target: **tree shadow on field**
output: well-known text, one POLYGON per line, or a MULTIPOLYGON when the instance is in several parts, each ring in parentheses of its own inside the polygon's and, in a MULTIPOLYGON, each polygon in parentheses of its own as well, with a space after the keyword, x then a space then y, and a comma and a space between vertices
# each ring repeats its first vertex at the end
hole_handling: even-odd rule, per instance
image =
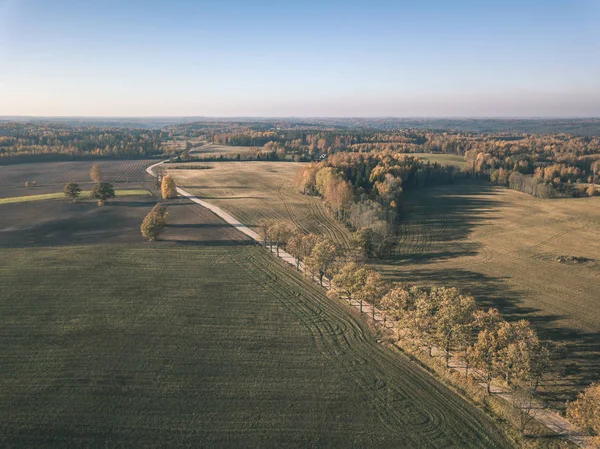
POLYGON ((454 286, 465 292, 474 296, 481 307, 497 307, 508 321, 523 319, 530 321, 543 340, 548 340, 565 346, 554 355, 557 378, 549 381, 547 389, 542 388, 542 398, 557 408, 564 408, 566 399, 573 399, 582 388, 600 377, 600 333, 586 332, 562 324, 571 317, 565 315, 548 313, 537 307, 526 306, 523 300, 527 293, 509 285, 510 274, 492 276, 480 273, 477 268, 478 263, 493 263, 486 247, 469 239, 475 229, 501 217, 505 204, 494 197, 502 192, 495 187, 475 182, 447 186, 435 186, 407 193, 403 216, 399 226, 399 244, 393 257, 375 264, 385 278, 395 281, 423 285, 439 285, 454 286), (451 260, 464 257, 465 263, 455 268, 437 268, 436 263, 451 260))
POLYGON ((469 182, 444 186, 434 186, 407 193, 398 228, 398 240, 392 257, 387 263, 396 264, 409 262, 416 263, 433 263, 454 258, 477 255, 482 245, 467 239, 473 230, 484 223, 499 218, 501 204, 492 197, 498 194, 497 188, 477 182, 473 183, 469 182))

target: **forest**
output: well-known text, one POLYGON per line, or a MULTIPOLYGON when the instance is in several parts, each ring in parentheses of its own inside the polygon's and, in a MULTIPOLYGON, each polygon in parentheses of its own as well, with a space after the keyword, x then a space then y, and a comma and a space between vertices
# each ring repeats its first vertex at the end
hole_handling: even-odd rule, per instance
POLYGON ((48 123, 22 123, 10 122, 0 124, 0 163, 13 163, 35 161, 69 160, 95 158, 119 158, 123 159, 148 158, 162 153, 161 143, 165 137, 161 131, 132 128, 123 128, 84 126, 73 126, 64 124, 48 123))

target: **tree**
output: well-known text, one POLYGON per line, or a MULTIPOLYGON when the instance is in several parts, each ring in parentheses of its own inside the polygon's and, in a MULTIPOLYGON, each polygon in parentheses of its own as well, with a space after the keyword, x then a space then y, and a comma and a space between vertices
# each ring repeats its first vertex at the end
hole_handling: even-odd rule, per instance
POLYGON ((372 319, 375 320, 375 307, 381 300, 381 299, 385 294, 388 288, 384 282, 380 274, 371 270, 365 270, 367 271, 363 287, 359 290, 358 294, 360 301, 360 309, 362 313, 362 308, 363 300, 371 304, 372 315, 372 319))
POLYGON ((65 185, 64 189, 64 193, 66 197, 71 199, 74 201, 78 198, 82 190, 79 184, 73 183, 74 182, 70 182, 65 185))
POLYGON ((347 262, 336 274, 332 279, 329 294, 331 296, 338 296, 345 297, 350 302, 354 299, 359 290, 363 287, 367 273, 365 269, 354 262, 347 262))
POLYGON ((263 219, 258 222, 259 233, 263 240, 263 243, 266 248, 267 245, 271 239, 271 228, 273 224, 272 220, 267 219, 263 219))
POLYGON ((310 256, 315 246, 320 239, 319 236, 313 233, 309 233, 302 238, 300 249, 300 255, 303 261, 310 256))
POLYGON ((162 204, 158 203, 153 208, 146 216, 143 221, 141 227, 141 232, 144 238, 152 241, 157 239, 159 235, 165 228, 168 217, 168 213, 162 204))
POLYGON ((600 383, 594 383, 586 388, 583 392, 579 394, 576 401, 567 403, 567 417, 576 424, 595 435, 593 442, 597 447, 600 447, 600 383))
POLYGON ((433 303, 438 305, 438 309, 434 316, 434 341, 445 351, 446 363, 449 367, 450 353, 454 342, 460 340, 460 335, 470 332, 473 313, 475 309, 475 301, 473 297, 462 295, 454 288, 440 287, 442 288, 433 288, 429 295, 432 300, 433 303))
POLYGON ((367 258, 371 258, 373 255, 373 238, 374 238, 372 229, 368 227, 363 227, 353 233, 352 238, 352 243, 355 248, 359 251, 362 257, 367 258))
POLYGON ((115 192, 112 184, 108 182, 100 182, 95 185, 90 193, 90 198, 98 199, 98 206, 102 206, 106 201, 107 199, 115 197, 115 192))
POLYGON ((329 268, 334 261, 337 253, 335 245, 326 239, 322 239, 315 244, 311 252, 310 256, 305 259, 305 266, 309 269, 311 273, 316 273, 319 278, 320 284, 323 285, 323 277, 328 272, 329 268))
POLYGON ((481 371, 486 381, 488 394, 491 394, 491 382, 497 375, 497 359, 499 352, 500 346, 497 338, 497 334, 494 330, 484 329, 477 336, 476 342, 467 350, 467 357, 471 365, 475 368, 481 371))
POLYGON ((427 294, 421 289, 412 285, 412 287, 397 287, 389 291, 381 300, 380 305, 391 317, 395 321, 402 327, 408 328, 413 315, 416 309, 416 304, 419 298, 424 294, 427 294))
POLYGON ((276 245, 277 256, 279 256, 279 250, 281 245, 285 245, 288 240, 293 232, 293 228, 287 223, 283 222, 279 222, 274 224, 272 231, 272 238, 276 245))
POLYGON ((529 388, 520 384, 514 384, 510 397, 510 401, 517 413, 518 425, 520 431, 523 435, 529 423, 535 419, 535 404, 533 391, 529 388))
POLYGON ((163 200, 177 198, 177 190, 175 182, 173 178, 169 175, 165 175, 162 179, 161 188, 161 192, 163 200))
POLYGON ((286 249, 296 260, 296 267, 299 271, 300 267, 300 264, 303 258, 302 245, 302 239, 304 238, 304 234, 300 231, 296 231, 293 235, 290 236, 286 244, 286 249))
POLYGON ((90 170, 89 174, 91 181, 92 181, 97 183, 101 181, 102 177, 102 173, 99 165, 97 164, 93 164, 90 170))
POLYGON ((596 195, 596 188, 594 184, 590 184, 590 185, 587 189, 586 194, 590 197, 592 197, 596 195))

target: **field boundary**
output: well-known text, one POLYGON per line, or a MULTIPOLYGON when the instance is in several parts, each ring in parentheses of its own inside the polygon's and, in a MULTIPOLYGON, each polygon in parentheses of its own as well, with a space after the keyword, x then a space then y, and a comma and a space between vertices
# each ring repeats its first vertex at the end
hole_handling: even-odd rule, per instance
MULTIPOLYGON (((537 403, 535 408, 529 412, 534 419, 564 439, 582 448, 587 448, 590 438, 569 421, 553 411, 537 403)), ((184 189, 177 187, 177 192, 191 201, 206 208, 240 231, 268 249, 263 243, 260 235, 243 224, 229 213, 221 208, 201 200, 184 189)), ((387 325, 383 319, 383 315, 380 310, 368 303, 350 302, 350 305, 358 309, 361 307, 366 317, 373 316, 375 323, 387 329, 394 325, 387 325)), ((271 247, 271 252, 293 267, 302 266, 293 256, 282 250, 277 251, 271 247)), ((505 391, 495 391, 494 394, 510 403, 512 399, 512 393, 505 391)), ((154 168, 166 162, 162 161, 147 168, 146 172, 151 176, 155 177, 154 168)), ((322 286, 329 291, 330 286, 329 279, 324 276, 322 286)), ((450 370, 457 372, 464 371, 464 367, 456 364, 450 370)), ((438 348, 433 349, 437 352, 442 350, 438 348)), ((313 277, 313 281, 318 282, 318 279, 313 277)))

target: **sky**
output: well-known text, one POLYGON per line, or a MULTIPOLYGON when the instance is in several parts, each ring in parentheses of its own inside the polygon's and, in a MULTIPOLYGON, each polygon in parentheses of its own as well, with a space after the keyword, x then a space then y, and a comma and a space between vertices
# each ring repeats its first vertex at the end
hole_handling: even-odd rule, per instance
POLYGON ((388 117, 600 117, 600 0, 420 0, 404 1, 304 0, 300 1, 104 0, 0 0, 0 115, 59 116, 167 116, 388 117))

